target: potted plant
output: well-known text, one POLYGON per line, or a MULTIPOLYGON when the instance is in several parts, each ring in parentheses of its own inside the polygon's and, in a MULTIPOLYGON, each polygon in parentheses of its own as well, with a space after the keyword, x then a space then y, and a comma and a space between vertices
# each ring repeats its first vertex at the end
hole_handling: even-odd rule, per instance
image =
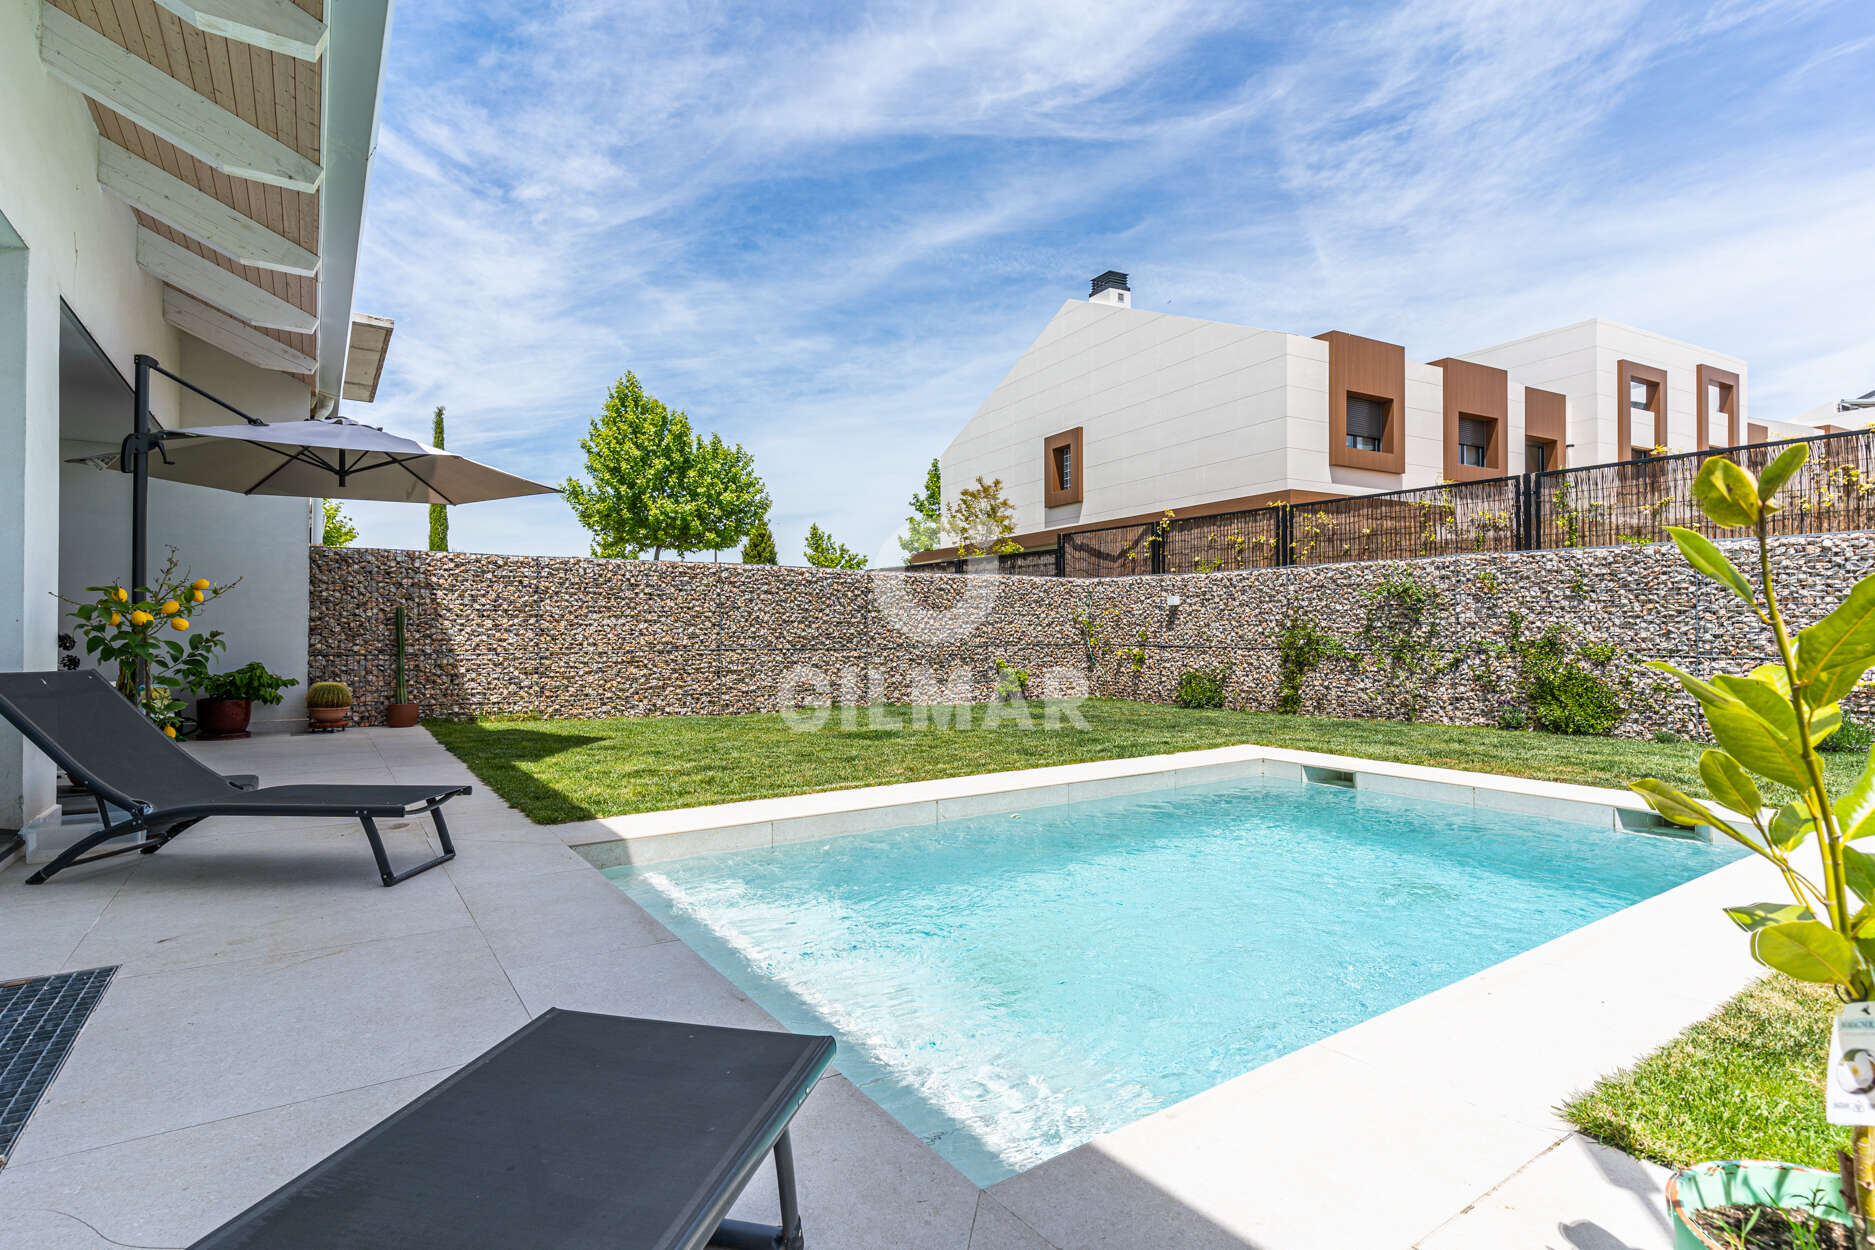
POLYGON ((416 726, 419 718, 418 707, 410 698, 407 685, 405 661, 407 616, 405 608, 400 605, 395 609, 394 618, 395 640, 395 664, 393 698, 386 710, 386 724, 391 727, 404 728, 416 726))
POLYGON ((354 697, 351 691, 344 683, 333 681, 313 682, 308 688, 306 698, 310 722, 314 729, 326 729, 345 726, 354 697))
POLYGON ((1679 1246, 1703 1247, 1810 1244, 1773 1231, 1803 1221, 1806 1236, 1823 1230, 1838 1243, 1875 1250, 1875 999, 1875 856, 1856 840, 1875 835, 1875 756, 1846 795, 1830 795, 1818 747, 1844 724, 1840 701, 1856 689, 1875 660, 1875 575, 1856 583, 1838 608, 1794 634, 1779 605, 1768 535, 1778 492, 1806 463, 1808 447, 1798 443, 1777 456, 1757 479, 1727 458, 1708 459, 1694 481, 1693 496, 1704 515, 1721 528, 1749 528, 1755 534, 1758 584, 1754 586, 1710 540, 1688 529, 1668 527, 1687 563, 1740 599, 1769 632, 1779 660, 1740 676, 1723 674, 1704 680, 1657 661, 1699 703, 1715 746, 1703 752, 1698 765, 1705 787, 1725 814, 1654 779, 1632 785, 1663 818, 1683 826, 1709 826, 1773 864, 1789 892, 1789 901, 1751 903, 1725 909, 1746 933, 1757 960, 1799 980, 1832 986, 1843 1001, 1823 1082, 1830 1121, 1851 1126, 1851 1150, 1841 1157, 1840 1175, 1781 1164, 1732 1161, 1703 1164, 1677 1174, 1668 1193, 1679 1246), (1796 795, 1774 810, 1765 807, 1761 779, 1796 795), (1796 855, 1814 836, 1818 876, 1796 855), (1849 1227, 1827 1231, 1808 1226, 1818 1219, 1849 1227))
POLYGON ((253 701, 275 706, 283 701, 282 691, 298 684, 296 679, 275 675, 257 660, 231 672, 208 676, 197 688, 198 736, 207 739, 247 737, 253 701))

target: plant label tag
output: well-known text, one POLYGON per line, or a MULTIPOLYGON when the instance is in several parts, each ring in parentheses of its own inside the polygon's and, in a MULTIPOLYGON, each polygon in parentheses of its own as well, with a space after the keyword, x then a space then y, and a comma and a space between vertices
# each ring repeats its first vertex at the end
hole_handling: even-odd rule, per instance
POLYGON ((1829 1059, 1826 1102, 1827 1118, 1831 1124, 1858 1126, 1875 1125, 1875 1002, 1852 1002, 1843 1006, 1834 1025, 1829 1059))

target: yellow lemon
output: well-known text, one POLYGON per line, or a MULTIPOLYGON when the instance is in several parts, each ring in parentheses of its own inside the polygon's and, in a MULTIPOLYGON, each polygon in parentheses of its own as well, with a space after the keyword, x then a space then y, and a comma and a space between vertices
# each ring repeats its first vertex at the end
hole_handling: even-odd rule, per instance
POLYGON ((178 601, 172 599, 165 602, 162 606, 161 611, 166 615, 173 615, 180 611, 180 605, 178 601))
POLYGON ((192 584, 193 589, 199 591, 205 591, 211 587, 210 579, 202 578, 198 578, 192 584))
POLYGON ((172 739, 176 737, 176 729, 172 726, 167 725, 163 727, 163 731, 166 736, 172 739))
POLYGON ((119 587, 114 590, 114 597, 120 602, 128 602, 128 591, 124 588, 119 587))
POLYGON ((113 626, 119 626, 122 621, 122 617, 120 613, 113 611, 110 618, 110 624, 113 626))
POLYGON ((202 590, 197 590, 192 593, 192 600, 196 603, 202 603, 206 599, 202 590))
POLYGON ((186 618, 176 617, 170 621, 171 627, 178 631, 187 631, 190 627, 190 623, 186 618))
POLYGON ((130 620, 133 626, 141 626, 147 624, 154 619, 152 615, 144 610, 139 609, 134 611, 130 615, 130 620))

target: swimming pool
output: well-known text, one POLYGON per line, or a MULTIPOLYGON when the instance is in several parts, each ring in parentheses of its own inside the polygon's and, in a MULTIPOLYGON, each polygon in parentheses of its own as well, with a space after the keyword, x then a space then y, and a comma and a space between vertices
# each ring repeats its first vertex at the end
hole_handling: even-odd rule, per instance
POLYGON ((1248 1070, 1738 858, 1736 847, 1264 777, 701 857, 606 874, 789 1029, 837 1034, 843 1073, 979 1185, 988 1185, 1248 1070))

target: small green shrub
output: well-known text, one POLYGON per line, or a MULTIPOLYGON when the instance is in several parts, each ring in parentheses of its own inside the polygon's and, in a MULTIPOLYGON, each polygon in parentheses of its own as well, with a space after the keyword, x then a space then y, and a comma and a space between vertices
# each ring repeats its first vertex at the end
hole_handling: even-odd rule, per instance
POLYGON ((1500 710, 1497 721, 1498 728, 1513 731, 1521 731, 1529 729, 1531 720, 1529 712, 1521 706, 1509 705, 1500 710))
POLYGON ((1845 713, 1840 726, 1836 732, 1819 744, 1819 750, 1830 752, 1861 753, 1869 751, 1875 744, 1875 724, 1855 718, 1845 713))
POLYGON ((1665 729, 1655 730, 1652 736, 1654 742, 1662 744, 1677 744, 1684 741, 1681 735, 1671 730, 1665 729))
POLYGON ((1225 707, 1225 694, 1229 676, 1229 666, 1220 665, 1213 667, 1188 670, 1180 675, 1174 695, 1174 703, 1180 707, 1196 709, 1216 709, 1225 707))
POLYGON ((211 699, 245 700, 270 705, 277 705, 282 702, 284 689, 298 685, 298 680, 271 673, 262 663, 256 661, 230 672, 212 675, 202 682, 197 692, 199 697, 211 699))
POLYGON ((1279 641, 1279 666, 1276 711, 1294 716, 1302 711, 1301 685, 1309 673, 1327 658, 1350 656, 1348 649, 1309 619, 1292 616, 1286 623, 1279 641))
POLYGON ((1534 638, 1523 634, 1523 617, 1513 612, 1509 622, 1509 648, 1517 663, 1520 691, 1536 728, 1550 733, 1604 735, 1611 733, 1628 715, 1622 692, 1601 671, 1616 658, 1616 649, 1604 643, 1572 647, 1569 635, 1561 625, 1552 625, 1534 638))
POLYGON ((994 661, 995 669, 995 696, 998 701, 1007 702, 1026 697, 1031 674, 1028 670, 1015 668, 1000 658, 994 661))
POLYGON ((348 686, 341 682, 331 681, 313 682, 307 689, 306 702, 308 707, 350 707, 353 702, 353 696, 348 686))

